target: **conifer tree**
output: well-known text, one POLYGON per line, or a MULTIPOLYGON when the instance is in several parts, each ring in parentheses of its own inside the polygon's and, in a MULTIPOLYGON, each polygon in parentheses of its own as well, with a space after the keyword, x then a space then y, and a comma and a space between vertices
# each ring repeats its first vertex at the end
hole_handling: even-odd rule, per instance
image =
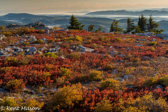
POLYGON ((111 25, 110 32, 118 32, 122 31, 122 28, 119 28, 118 21, 115 19, 114 19, 111 25))
POLYGON ((93 31, 94 29, 94 25, 92 24, 88 26, 88 31, 93 31))
POLYGON ((143 33, 144 32, 146 31, 147 24, 147 20, 142 13, 141 17, 139 17, 138 25, 143 33))
POLYGON ((71 29, 83 30, 84 25, 81 24, 83 23, 80 23, 77 19, 77 18, 72 15, 70 19, 69 25, 70 23, 70 25, 66 28, 71 29))
POLYGON ((153 20, 153 18, 151 14, 148 22, 148 31, 151 32, 155 31, 159 26, 159 24, 153 20))
POLYGON ((135 28, 133 20, 130 18, 128 18, 127 21, 127 25, 126 32, 132 32, 135 28))

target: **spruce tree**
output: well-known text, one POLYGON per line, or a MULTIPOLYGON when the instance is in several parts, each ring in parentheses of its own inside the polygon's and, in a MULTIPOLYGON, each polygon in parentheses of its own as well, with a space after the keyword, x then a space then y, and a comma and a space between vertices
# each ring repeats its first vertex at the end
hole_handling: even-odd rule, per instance
POLYGON ((147 20, 142 13, 141 17, 139 17, 138 25, 143 33, 144 32, 146 31, 147 24, 147 20))
POLYGON ((70 19, 69 25, 70 23, 70 25, 66 28, 71 29, 83 30, 84 25, 81 24, 83 23, 80 23, 77 19, 77 18, 72 15, 70 19))
POLYGON ((110 32, 118 32, 122 31, 122 28, 119 28, 118 21, 115 19, 114 19, 111 25, 110 32))
POLYGON ((135 28, 133 20, 130 18, 128 18, 127 21, 127 31, 125 32, 132 32, 135 28))
POLYGON ((94 29, 94 25, 92 24, 88 26, 88 31, 93 31, 94 29))
POLYGON ((150 15, 148 26, 148 30, 149 32, 153 32, 153 31, 157 30, 157 29, 159 26, 159 24, 153 20, 152 15, 150 15))

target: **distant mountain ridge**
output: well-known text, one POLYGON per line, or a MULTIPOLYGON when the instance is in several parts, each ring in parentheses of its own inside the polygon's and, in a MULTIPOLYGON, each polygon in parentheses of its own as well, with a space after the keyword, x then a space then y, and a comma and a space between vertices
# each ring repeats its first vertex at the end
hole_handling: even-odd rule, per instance
MULTIPOLYGON (((69 23, 70 15, 51 15, 53 16, 45 15, 38 15, 23 13, 9 13, 9 14, 2 16, 0 16, 0 26, 2 25, 7 26, 11 24, 25 25, 26 24, 40 22, 46 25, 47 26, 53 26, 60 25, 66 28, 67 27, 69 23)), ((84 29, 87 29, 90 24, 91 24, 95 25, 95 29, 97 29, 101 26, 103 30, 104 31, 109 32, 110 26, 114 18, 106 18, 106 16, 102 17, 88 17, 76 16, 79 21, 85 25, 84 29)), ((163 20, 159 21, 160 27, 160 28, 164 29, 167 34, 168 32, 168 19, 164 20, 163 22, 163 20)), ((126 28, 126 22, 127 18, 117 20, 119 21, 119 26, 122 28, 126 28)), ((133 18, 136 26, 138 19, 139 18, 133 18)), ((167 13, 168 9, 164 9, 165 13, 166 11, 167 13)), ((120 12, 123 12, 125 10, 120 10, 120 12)))
POLYGON ((158 10, 154 9, 156 10, 148 10, 138 11, 134 11, 120 10, 114 10, 100 11, 90 12, 85 15, 139 15, 143 14, 146 15, 161 16, 168 16, 168 11, 165 7, 165 9, 158 10))

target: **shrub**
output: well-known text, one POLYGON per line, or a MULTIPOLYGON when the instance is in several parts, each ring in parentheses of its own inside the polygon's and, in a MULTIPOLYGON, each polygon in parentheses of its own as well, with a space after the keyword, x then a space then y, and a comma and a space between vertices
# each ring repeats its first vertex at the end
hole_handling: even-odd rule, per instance
POLYGON ((101 72, 100 71, 92 70, 91 72, 90 70, 89 77, 90 81, 100 81, 102 79, 101 74, 101 72))
POLYGON ((34 112, 32 107, 35 107, 38 111, 39 110, 43 107, 44 103, 42 101, 41 103, 34 99, 29 99, 31 100, 27 100, 25 105, 23 106, 27 107, 31 107, 32 109, 31 111, 31 109, 24 112, 34 112), (39 109, 37 109, 37 108, 38 108, 39 109))
POLYGON ((7 57, 4 61, 5 64, 10 63, 17 64, 18 63, 18 59, 15 57, 7 57))
POLYGON ((61 68, 60 71, 61 76, 64 76, 69 77, 70 75, 70 70, 66 68, 61 68))
POLYGON ((156 48, 152 47, 151 46, 150 51, 154 52, 156 50, 154 49, 156 48))
POLYGON ((99 102, 95 108, 95 111, 93 112, 111 112, 112 110, 112 105, 111 105, 109 100, 102 100, 100 103, 99 102))
POLYGON ((51 76, 50 72, 44 72, 43 75, 47 77, 50 77, 51 76))
POLYGON ((156 76, 154 77, 152 77, 148 79, 144 82, 144 86, 148 86, 148 87, 152 86, 156 86, 158 82, 158 77, 156 76))
POLYGON ((152 42, 148 45, 153 46, 157 45, 157 41, 154 41, 152 42))
POLYGON ((106 80, 101 82, 101 88, 104 89, 108 88, 111 89, 118 89, 119 87, 119 81, 118 81, 114 79, 106 79, 106 80))
POLYGON ((165 87, 168 86, 168 76, 165 76, 160 79, 161 84, 165 86, 165 87))
MULTIPOLYGON (((18 98, 10 97, 3 97, 0 103, 0 106, 4 106, 4 107, 8 106, 11 107, 15 107, 19 106, 19 104, 22 100, 18 98)), ((7 110, 4 110, 4 112, 7 112, 7 110)))
POLYGON ((28 42, 24 42, 23 45, 26 46, 30 45, 30 43, 28 42))
POLYGON ((77 59, 82 55, 79 53, 71 53, 68 57, 71 59, 77 59))
POLYGON ((132 59, 133 64, 135 64, 135 65, 140 63, 141 60, 140 57, 136 57, 132 59))
POLYGON ((81 84, 75 84, 77 85, 73 85, 70 87, 71 86, 66 86, 58 90, 60 91, 56 92, 48 104, 48 110, 53 111, 57 109, 66 108, 73 107, 74 103, 78 103, 78 101, 82 100, 82 91, 81 86, 82 88, 81 84))
POLYGON ((106 37, 103 36, 99 38, 99 41, 103 41, 102 42, 106 40, 106 37))
POLYGON ((48 52, 49 53, 45 53, 45 56, 48 57, 58 58, 58 56, 56 54, 48 52))
POLYGON ((97 44, 95 43, 94 42, 91 46, 93 49, 97 47, 97 44))
POLYGON ((63 85, 61 84, 65 83, 65 77, 60 77, 56 78, 56 81, 57 85, 63 85))
POLYGON ((70 45, 66 43, 62 43, 64 44, 61 44, 61 47, 68 49, 70 46, 70 45))
POLYGON ((111 70, 115 67, 112 65, 107 65, 106 69, 109 70, 111 70))
POLYGON ((75 37, 76 42, 77 41, 83 42, 81 41, 83 40, 82 37, 81 37, 77 35, 75 37))
POLYGON ((93 38, 94 37, 90 36, 86 38, 89 40, 92 40, 93 38))
POLYGON ((11 67, 4 67, 0 68, 0 73, 6 73, 11 71, 11 67))
POLYGON ((44 41, 41 39, 40 39, 36 42, 39 44, 44 44, 44 41))
POLYGON ((114 42, 121 42, 122 40, 122 39, 118 37, 114 39, 114 42))
POLYGON ((165 99, 161 98, 160 98, 156 100, 155 96, 154 98, 152 94, 147 94, 149 95, 146 95, 140 98, 140 97, 135 100, 132 105, 132 107, 135 107, 139 109, 137 110, 148 112, 163 112, 161 111, 165 112, 168 111, 168 106, 165 99))
POLYGON ((49 70, 48 71, 54 68, 55 67, 51 64, 46 64, 45 67, 45 69, 49 70))
POLYGON ((31 60, 31 56, 25 56, 19 59, 21 60, 18 60, 18 63, 21 65, 25 65, 29 64, 30 60, 31 60))
POLYGON ((19 91, 25 86, 20 80, 14 79, 16 80, 12 80, 8 82, 6 86, 8 90, 9 89, 11 91, 15 91, 13 92, 19 91))

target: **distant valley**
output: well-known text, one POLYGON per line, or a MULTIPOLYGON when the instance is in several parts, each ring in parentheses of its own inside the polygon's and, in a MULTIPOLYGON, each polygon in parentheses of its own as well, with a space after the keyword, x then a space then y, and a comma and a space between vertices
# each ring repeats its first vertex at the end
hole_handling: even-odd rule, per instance
MULTIPOLYGON (((110 26, 114 18, 119 20, 119 26, 123 28, 127 27, 126 26, 126 19, 129 17, 130 17, 135 21, 133 22, 137 23, 139 14, 140 15, 143 14, 147 17, 151 14, 153 15, 155 20, 159 22, 160 26, 160 28, 164 29, 166 31, 163 33, 168 33, 168 28, 167 30, 168 22, 168 11, 167 9, 163 9, 161 10, 152 10, 136 11, 132 12, 134 11, 119 10, 115 11, 104 11, 90 12, 84 15, 75 15, 81 23, 85 24, 84 30, 85 29, 87 29, 90 24, 96 25, 95 26, 95 30, 99 28, 101 26, 103 30, 104 31, 109 32, 110 26), (124 15, 126 16, 121 16, 124 15), (133 16, 129 16, 130 15, 131 15, 133 16), (161 16, 158 15, 163 15, 161 16)), ((17 24, 22 25, 37 22, 41 22, 47 26, 55 26, 60 25, 66 28, 67 27, 69 23, 70 15, 36 15, 24 13, 9 13, 9 14, 2 16, 0 16, 0 25, 2 25, 6 26, 12 24, 17 24)))

